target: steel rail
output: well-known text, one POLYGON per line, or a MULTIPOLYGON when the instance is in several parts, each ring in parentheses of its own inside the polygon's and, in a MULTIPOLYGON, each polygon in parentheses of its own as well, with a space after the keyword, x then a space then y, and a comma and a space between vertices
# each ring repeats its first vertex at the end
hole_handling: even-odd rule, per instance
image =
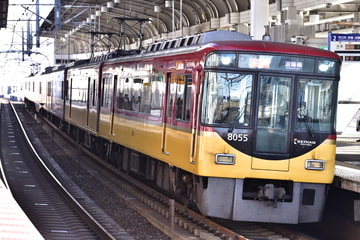
POLYGON ((44 172, 47 176, 55 185, 60 191, 66 200, 70 205, 79 215, 88 226, 102 239, 116 240, 116 238, 111 235, 100 223, 93 218, 89 212, 84 209, 81 205, 67 190, 49 169, 39 155, 31 142, 25 129, 12 103, 10 102, 11 109, 12 109, 19 125, 22 133, 23 134, 27 144, 38 161, 40 165, 44 172))

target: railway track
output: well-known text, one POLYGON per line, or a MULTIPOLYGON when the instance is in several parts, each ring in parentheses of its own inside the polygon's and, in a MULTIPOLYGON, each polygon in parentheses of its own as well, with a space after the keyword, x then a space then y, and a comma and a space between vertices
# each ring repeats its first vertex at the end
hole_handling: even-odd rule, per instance
POLYGON ((71 194, 68 189, 71 183, 68 181, 64 184, 63 179, 59 180, 41 158, 32 144, 12 104, 4 103, 3 101, 1 109, 1 138, 2 158, 5 174, 14 197, 45 239, 120 239, 126 237, 126 239, 132 239, 127 233, 121 232, 117 226, 101 219, 102 215, 93 211, 87 211, 94 206, 89 206, 89 202, 85 205, 81 203, 82 195, 81 191, 76 191, 75 187, 71 190, 77 194, 71 194), (107 223, 107 227, 103 226, 107 223))
MULTIPOLYGON (((268 224, 241 222, 235 222, 216 219, 211 220, 196 213, 177 203, 173 204, 174 212, 172 209, 173 200, 149 187, 141 182, 120 171, 116 168, 108 164, 84 148, 80 150, 91 156, 91 160, 82 160, 81 167, 84 168, 96 178, 114 192, 140 213, 144 215, 150 222, 169 236, 175 239, 187 239, 236 240, 255 239, 300 240, 315 239, 283 227, 278 225, 268 224)), ((73 147, 75 143, 70 137, 61 132, 55 133, 60 134, 66 140, 60 140, 64 146, 67 142, 72 142, 65 147, 73 147)), ((55 134, 53 128, 51 135, 55 134)))

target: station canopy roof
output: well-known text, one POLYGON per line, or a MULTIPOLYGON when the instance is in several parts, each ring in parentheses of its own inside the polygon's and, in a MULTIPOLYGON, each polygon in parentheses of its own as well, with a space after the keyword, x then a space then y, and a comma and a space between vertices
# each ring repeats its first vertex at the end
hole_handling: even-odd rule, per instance
MULTIPOLYGON (((249 13, 251 1, 237 0, 157 0, 153 1, 143 0, 58 0, 59 4, 55 6, 40 27, 41 36, 57 38, 59 40, 71 36, 72 41, 87 41, 88 46, 94 45, 98 41, 103 42, 103 48, 115 48, 119 46, 131 45, 139 41, 139 38, 154 40, 192 34, 212 30, 231 30, 239 19, 234 21, 232 17, 236 16, 241 19, 245 15, 249 17, 249 13), (92 36, 94 40, 84 40, 91 38, 87 36, 92 36)), ((345 21, 344 26, 349 28, 348 20, 341 20, 341 16, 354 15, 353 22, 359 18, 360 0, 348 1, 342 0, 338 1, 329 0, 330 4, 323 1, 315 6, 294 1, 297 10, 304 14, 304 24, 310 21, 310 15, 319 15, 320 20, 332 19, 340 23, 345 21)), ((289 1, 275 0, 269 0, 269 4, 275 5, 280 4, 280 8, 285 6, 289 1)), ((282 14, 281 18, 286 17, 282 14)))
MULTIPOLYGON (((59 6, 55 6, 41 26, 41 36, 60 38, 64 36, 74 35, 83 37, 91 32, 98 38, 102 35, 111 40, 111 45, 124 44, 131 44, 139 40, 140 36, 143 39, 152 39, 155 35, 156 38, 167 37, 167 34, 180 29, 189 28, 199 26, 203 23, 209 22, 213 19, 218 19, 231 12, 240 12, 250 9, 250 1, 236 0, 179 0, 171 1, 159 0, 155 1, 141 0, 61 0, 59 6), (56 12, 60 12, 60 18, 56 19, 56 12), (180 18, 182 21, 182 26, 180 26, 180 18)), ((190 30, 182 35, 191 34, 190 30)), ((270 2, 275 2, 275 0, 271 0, 270 2)))

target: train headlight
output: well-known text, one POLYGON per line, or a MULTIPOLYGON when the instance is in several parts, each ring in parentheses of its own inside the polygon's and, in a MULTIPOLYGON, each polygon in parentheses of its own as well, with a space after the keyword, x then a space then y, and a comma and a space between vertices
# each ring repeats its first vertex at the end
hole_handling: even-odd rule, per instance
POLYGON ((216 154, 216 158, 215 162, 218 164, 224 164, 231 165, 235 164, 235 155, 231 154, 216 154))
POLYGON ((305 163, 305 168, 309 170, 324 170, 325 166, 325 162, 322 160, 307 159, 305 163))

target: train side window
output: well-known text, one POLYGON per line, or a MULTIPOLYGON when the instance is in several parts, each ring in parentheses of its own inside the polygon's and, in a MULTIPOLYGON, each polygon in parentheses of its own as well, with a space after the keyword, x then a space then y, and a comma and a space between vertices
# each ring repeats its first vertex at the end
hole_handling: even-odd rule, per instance
POLYGON ((65 80, 63 84, 64 88, 63 90, 64 98, 65 100, 69 100, 69 81, 67 80, 65 80))
POLYGON ((172 118, 173 116, 173 112, 172 114, 173 109, 174 99, 176 95, 176 84, 177 86, 176 79, 176 75, 170 75, 167 77, 171 77, 170 78, 168 82, 169 82, 168 88, 169 86, 169 92, 167 102, 167 117, 172 118))
POLYGON ((71 78, 68 86, 68 98, 71 102, 72 98, 71 100, 72 94, 72 88, 73 82, 73 78, 71 78))
POLYGON ((89 105, 91 106, 95 106, 96 97, 95 80, 92 80, 91 77, 88 77, 89 93, 89 105))
POLYGON ((103 108, 104 104, 104 99, 105 85, 105 78, 103 78, 102 81, 102 86, 101 93, 102 91, 101 96, 101 105, 103 108))
POLYGON ((161 116, 161 112, 163 101, 163 94, 165 91, 164 74, 160 73, 156 73, 152 76, 151 85, 151 91, 150 110, 150 114, 153 116, 159 117, 161 116))
POLYGON ((125 80, 124 89, 124 109, 127 110, 132 110, 131 105, 131 99, 132 83, 132 79, 131 79, 127 77, 125 80))
POLYGON ((50 96, 51 96, 52 89, 51 86, 51 82, 48 82, 47 93, 48 98, 50 96))
POLYGON ((131 106, 132 110, 136 112, 140 112, 141 98, 142 98, 141 93, 142 95, 143 85, 144 79, 140 78, 134 78, 133 80, 132 91, 131 102, 131 106))
POLYGON ((66 81, 61 81, 61 87, 60 85, 61 90, 60 97, 63 101, 64 99, 64 82, 66 81))
POLYGON ((180 120, 189 121, 190 119, 190 110, 192 82, 192 76, 189 74, 186 75, 178 76, 177 82, 176 101, 176 119, 180 120))
POLYGON ((109 108, 111 103, 112 87, 112 74, 108 73, 106 73, 104 74, 103 75, 102 89, 101 102, 101 106, 105 108, 109 108))
POLYGON ((93 101, 92 104, 93 106, 97 106, 97 89, 96 80, 94 79, 92 83, 93 87, 92 88, 93 101))
POLYGON ((124 86, 125 80, 124 78, 120 78, 117 85, 117 106, 119 110, 123 110, 124 108, 124 86))
POLYGON ((151 76, 148 75, 143 77, 143 81, 141 87, 141 91, 140 108, 140 112, 148 114, 150 113, 151 95, 152 91, 151 81, 150 83, 151 76))

